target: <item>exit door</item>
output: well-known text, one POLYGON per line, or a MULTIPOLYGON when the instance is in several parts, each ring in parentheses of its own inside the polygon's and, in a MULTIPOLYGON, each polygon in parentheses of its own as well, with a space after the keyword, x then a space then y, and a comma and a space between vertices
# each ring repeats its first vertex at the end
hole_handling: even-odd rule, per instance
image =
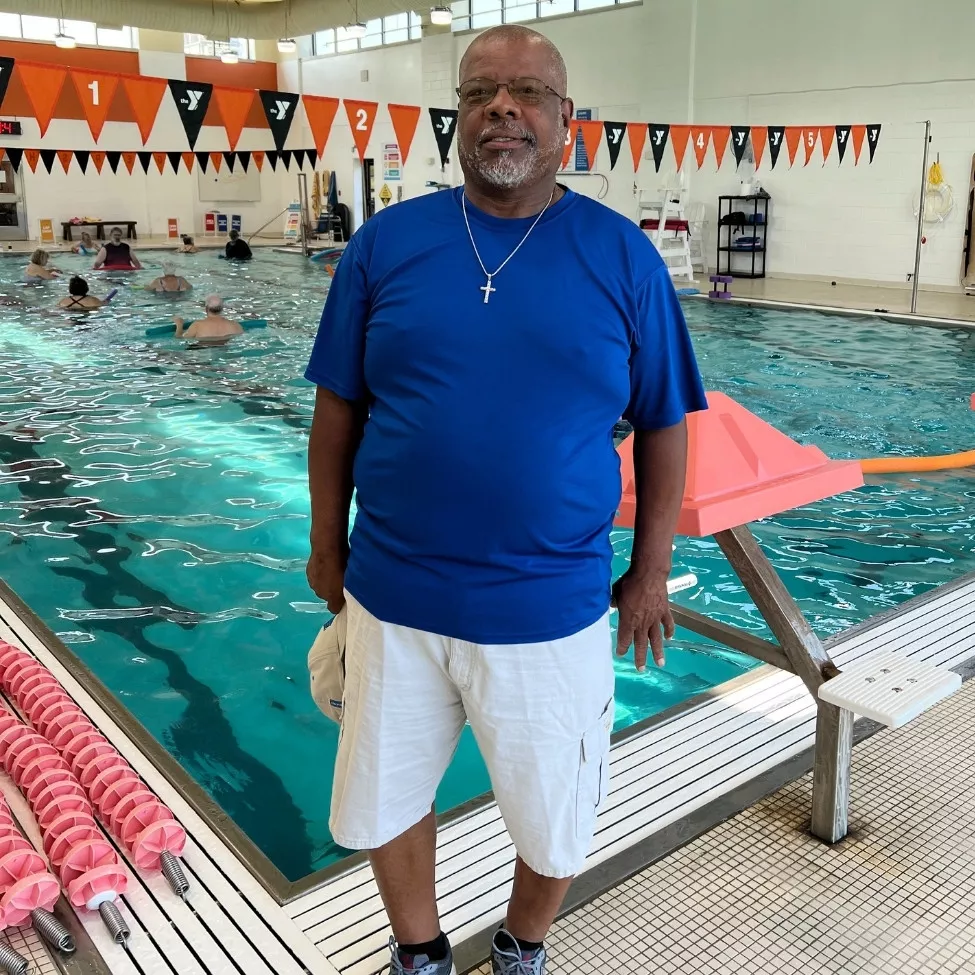
POLYGON ((22 179, 14 170, 10 162, 5 157, 0 163, 0 240, 28 240, 28 231, 22 179))

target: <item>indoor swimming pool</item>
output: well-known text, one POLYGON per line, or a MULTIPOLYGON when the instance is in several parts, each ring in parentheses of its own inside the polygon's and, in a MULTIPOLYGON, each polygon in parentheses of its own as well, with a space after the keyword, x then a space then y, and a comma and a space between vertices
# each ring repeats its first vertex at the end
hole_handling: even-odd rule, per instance
MULTIPOLYGON (((304 656, 326 614, 305 583, 308 525, 305 455, 313 392, 302 375, 325 295, 327 275, 298 257, 258 250, 253 263, 233 266, 207 253, 174 256, 178 271, 197 286, 189 296, 156 299, 139 288, 159 271, 160 254, 143 252, 146 271, 119 282, 89 275, 93 294, 122 289, 111 307, 85 316, 54 311, 65 283, 23 287, 23 260, 0 259, 0 575, 291 880, 296 880, 345 856, 328 835, 327 816, 337 729, 316 711, 308 692, 304 656), (147 340, 143 329, 176 313, 189 317, 211 291, 225 296, 229 317, 266 318, 270 325, 221 348, 184 349, 174 340, 147 340)), ((794 438, 817 445, 833 458, 944 453, 975 447, 975 419, 969 407, 975 373, 975 331, 910 327, 873 320, 689 302, 684 305, 708 389, 722 390, 794 438)), ((975 568, 975 470, 870 478, 863 489, 759 523, 754 531, 817 631, 826 637, 975 568)), ((637 676, 629 661, 617 661, 617 730, 627 727, 749 670, 755 662, 680 630, 662 669, 637 676)), ((679 538, 675 570, 695 572, 700 582, 675 598, 714 617, 761 633, 765 627, 713 540, 679 538)), ((475 798, 489 787, 471 736, 467 735, 437 798, 441 812, 475 798)), ((616 572, 626 567, 631 533, 615 531, 616 572)), ((60 254, 52 261, 67 272, 91 262, 60 254)))

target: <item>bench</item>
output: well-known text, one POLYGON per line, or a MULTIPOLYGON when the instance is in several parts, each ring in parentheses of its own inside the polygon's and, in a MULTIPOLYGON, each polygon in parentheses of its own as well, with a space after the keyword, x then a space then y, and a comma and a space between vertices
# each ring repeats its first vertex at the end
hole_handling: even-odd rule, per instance
POLYGON ((121 221, 84 221, 78 222, 66 221, 62 223, 64 241, 73 242, 73 228, 96 227, 96 240, 105 240, 105 227, 126 227, 128 239, 138 239, 136 230, 137 222, 133 221, 119 220, 121 221))

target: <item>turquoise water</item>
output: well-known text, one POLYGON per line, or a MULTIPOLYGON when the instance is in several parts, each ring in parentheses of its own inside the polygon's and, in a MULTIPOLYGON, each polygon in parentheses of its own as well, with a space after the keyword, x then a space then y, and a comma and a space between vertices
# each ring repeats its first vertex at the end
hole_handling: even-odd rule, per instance
MULTIPOLYGON (((0 260, 0 574, 201 784, 286 875, 294 880, 345 855, 328 836, 327 813, 336 734, 308 697, 304 656, 325 614, 304 583, 308 510, 304 464, 313 393, 301 376, 325 295, 326 277, 297 258, 261 251, 253 264, 235 267, 204 254, 173 258, 197 289, 190 298, 153 298, 136 289, 155 270, 127 280, 111 310, 71 318, 50 309, 65 286, 21 287, 21 262, 0 260), (146 340, 141 329, 178 311, 187 315, 212 290, 225 295, 235 316, 269 318, 271 326, 218 349, 184 350, 171 340, 146 340)), ((975 426, 967 401, 975 385, 975 334, 797 313, 787 314, 691 302, 685 306, 708 387, 722 390, 802 442, 816 443, 834 457, 949 451, 975 447, 975 426)), ((755 531, 819 633, 829 635, 975 567, 975 473, 875 478, 864 489, 760 523, 755 531)), ((747 671, 752 661, 680 631, 661 670, 637 677, 628 661, 617 664, 618 729, 747 671)), ((701 583, 677 600, 759 633, 765 626, 711 540, 678 539, 677 570, 696 572, 701 583)), ((446 810, 487 790, 487 779, 471 739, 466 738, 437 799, 446 810)), ((616 571, 624 570, 631 536, 615 531, 616 571)), ((81 258, 58 257, 64 270, 84 267, 81 258)), ((110 285, 92 276, 93 290, 104 295, 110 285)))

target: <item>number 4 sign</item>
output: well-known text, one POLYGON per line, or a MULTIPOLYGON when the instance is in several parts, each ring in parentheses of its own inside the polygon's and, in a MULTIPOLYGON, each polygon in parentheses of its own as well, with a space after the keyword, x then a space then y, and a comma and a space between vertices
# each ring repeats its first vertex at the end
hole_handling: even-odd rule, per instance
POLYGON ((344 103, 354 141, 360 161, 364 159, 378 109, 378 103, 344 99, 344 103))

